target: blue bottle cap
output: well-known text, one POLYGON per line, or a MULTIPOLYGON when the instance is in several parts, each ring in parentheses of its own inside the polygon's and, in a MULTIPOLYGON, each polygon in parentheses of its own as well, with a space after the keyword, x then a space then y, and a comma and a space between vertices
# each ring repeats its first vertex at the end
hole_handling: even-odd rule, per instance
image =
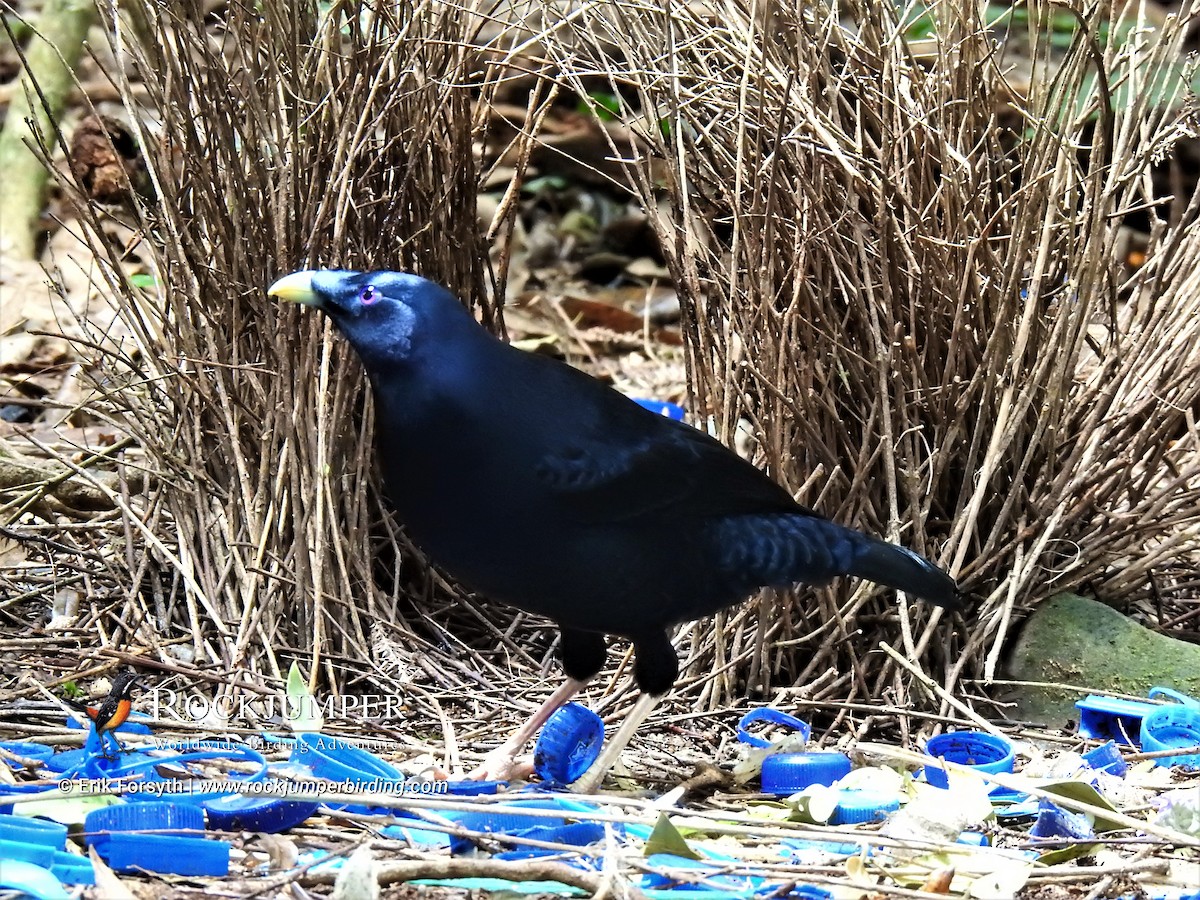
POLYGON ((959 836, 956 842, 962 844, 980 847, 990 846, 990 839, 988 835, 982 832, 974 831, 963 831, 959 836))
POLYGON ((848 825, 883 821, 891 813, 899 809, 900 801, 897 796, 873 790, 843 790, 838 792, 838 804, 831 819, 830 825, 848 825))
POLYGON ((214 839, 126 833, 113 833, 104 848, 98 850, 112 869, 119 873, 146 871, 167 874, 199 876, 223 876, 228 874, 230 849, 230 843, 214 839))
POLYGON ((174 836, 203 833, 205 827, 203 811, 194 804, 159 801, 117 804, 94 810, 87 815, 84 824, 84 838, 87 843, 100 849, 113 835, 123 833, 153 833, 174 836))
POLYGON ((216 831, 246 831, 268 833, 279 833, 302 823, 316 812, 319 802, 289 800, 271 797, 246 796, 239 794, 228 794, 223 796, 205 800, 200 805, 206 816, 208 829, 216 831))
MULTIPOLYGON (((1012 772, 1015 754, 1012 744, 1007 739, 983 732, 969 731, 943 733, 929 740, 926 750, 928 755, 973 768, 982 772, 997 773, 1012 772)), ((927 766, 924 771, 929 784, 944 788, 949 786, 946 770, 936 766, 927 766)))
POLYGON ((32 818, 8 814, 0 814, 0 840, 14 841, 47 846, 53 849, 60 849, 64 847, 67 836, 67 826, 44 819, 32 818))
POLYGON ((69 900, 69 895, 58 878, 48 869, 28 862, 17 860, 5 860, 0 869, 0 888, 15 891, 20 895, 42 900, 69 900))
POLYGON ((771 742, 748 732, 749 728, 756 723, 766 723, 785 727, 800 733, 806 743, 811 738, 811 726, 802 720, 776 709, 764 708, 752 710, 744 715, 739 721, 736 732, 738 740, 751 746, 761 748, 769 747, 771 742))
MULTIPOLYGON (((1200 707, 1189 704, 1176 704, 1157 708, 1143 719, 1140 732, 1143 751, 1148 752, 1162 751, 1200 746, 1200 707)), ((1200 753, 1167 756, 1157 758, 1153 761, 1160 766, 1182 766, 1190 768, 1200 768, 1200 753)))
POLYGON ((763 792, 782 796, 787 796, 815 784, 828 786, 848 774, 852 767, 850 759, 844 754, 836 752, 806 752, 802 753, 781 753, 768 756, 763 761, 761 779, 763 792))
POLYGON ((582 777, 600 753, 604 738, 604 724, 598 715, 580 704, 572 702, 561 706, 543 726, 535 746, 534 757, 534 770, 542 780, 559 784, 569 784, 582 777))

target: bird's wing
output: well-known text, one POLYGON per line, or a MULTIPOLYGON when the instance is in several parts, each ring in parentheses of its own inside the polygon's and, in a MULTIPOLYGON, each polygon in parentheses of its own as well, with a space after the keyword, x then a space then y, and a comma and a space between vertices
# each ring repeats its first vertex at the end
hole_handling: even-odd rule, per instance
POLYGON ((554 447, 543 454, 535 468, 535 477, 548 488, 570 517, 587 522, 619 521, 666 511, 673 516, 703 517, 776 512, 803 512, 782 487, 714 439, 692 427, 655 415, 622 398, 629 406, 609 407, 609 416, 595 428, 561 437, 554 447))

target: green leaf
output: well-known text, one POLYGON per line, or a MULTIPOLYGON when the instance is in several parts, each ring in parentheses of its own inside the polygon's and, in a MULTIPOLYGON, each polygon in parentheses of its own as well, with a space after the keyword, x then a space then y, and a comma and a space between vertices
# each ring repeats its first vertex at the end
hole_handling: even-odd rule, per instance
POLYGON ((1078 843, 1047 851, 1038 856, 1038 862, 1047 865, 1055 865, 1067 862, 1085 856, 1093 854, 1101 845, 1097 843, 1078 843))
POLYGON ((582 116, 592 112, 601 121, 615 121, 619 118, 621 111, 621 100, 615 93, 600 91, 589 92, 586 99, 581 98, 577 106, 577 110, 582 116))
POLYGON ((144 273, 130 275, 128 280, 130 285, 137 288, 150 289, 156 286, 156 280, 153 275, 144 273))
POLYGON ((297 664, 293 662, 289 670, 287 682, 287 719, 292 730, 296 732, 320 732, 323 725, 323 716, 315 699, 309 690, 307 683, 297 664))
POLYGON ((671 822, 666 813, 661 813, 659 818, 645 845, 644 854, 647 857, 660 853, 665 853, 696 860, 701 859, 700 855, 693 851, 680 833, 671 822))

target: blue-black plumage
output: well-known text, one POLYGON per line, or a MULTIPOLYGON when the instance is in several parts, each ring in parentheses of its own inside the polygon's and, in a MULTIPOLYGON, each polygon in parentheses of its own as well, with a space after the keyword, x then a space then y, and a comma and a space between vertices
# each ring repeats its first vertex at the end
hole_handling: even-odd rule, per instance
POLYGON ((628 636, 636 647, 635 677, 642 690, 656 696, 669 690, 677 674, 677 661, 667 635, 670 627, 737 603, 760 587, 824 583, 842 574, 866 578, 953 610, 963 602, 952 579, 925 559, 905 549, 838 525, 801 506, 768 476, 711 437, 687 425, 657 415, 589 376, 558 361, 518 350, 492 336, 446 289, 415 275, 393 272, 311 271, 284 276, 269 288, 271 296, 315 306, 327 313, 361 358, 375 393, 379 462, 398 517, 418 544, 453 577, 486 596, 549 617, 561 627, 563 668, 579 683, 596 675, 604 661, 603 634, 628 636))

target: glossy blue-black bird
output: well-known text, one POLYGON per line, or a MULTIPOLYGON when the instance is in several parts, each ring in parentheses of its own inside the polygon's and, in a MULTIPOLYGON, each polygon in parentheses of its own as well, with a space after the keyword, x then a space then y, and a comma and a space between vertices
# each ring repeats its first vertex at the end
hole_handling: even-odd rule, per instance
POLYGON ((759 588, 824 583, 841 574, 869 579, 954 610, 962 602, 953 580, 927 560, 905 549, 845 528, 797 504, 783 488, 715 439, 690 426, 653 413, 595 379, 563 363, 514 348, 491 335, 447 290, 419 276, 397 272, 301 271, 276 280, 267 293, 325 311, 360 356, 374 391, 379 462, 396 514, 417 544, 452 577, 483 595, 553 619, 561 629, 561 655, 568 681, 475 773, 482 777, 506 777, 516 755, 548 717, 603 668, 606 633, 627 637, 635 646, 635 680, 644 694, 581 786, 594 788, 637 727, 677 677, 678 661, 668 636, 671 627, 735 604, 759 588))

